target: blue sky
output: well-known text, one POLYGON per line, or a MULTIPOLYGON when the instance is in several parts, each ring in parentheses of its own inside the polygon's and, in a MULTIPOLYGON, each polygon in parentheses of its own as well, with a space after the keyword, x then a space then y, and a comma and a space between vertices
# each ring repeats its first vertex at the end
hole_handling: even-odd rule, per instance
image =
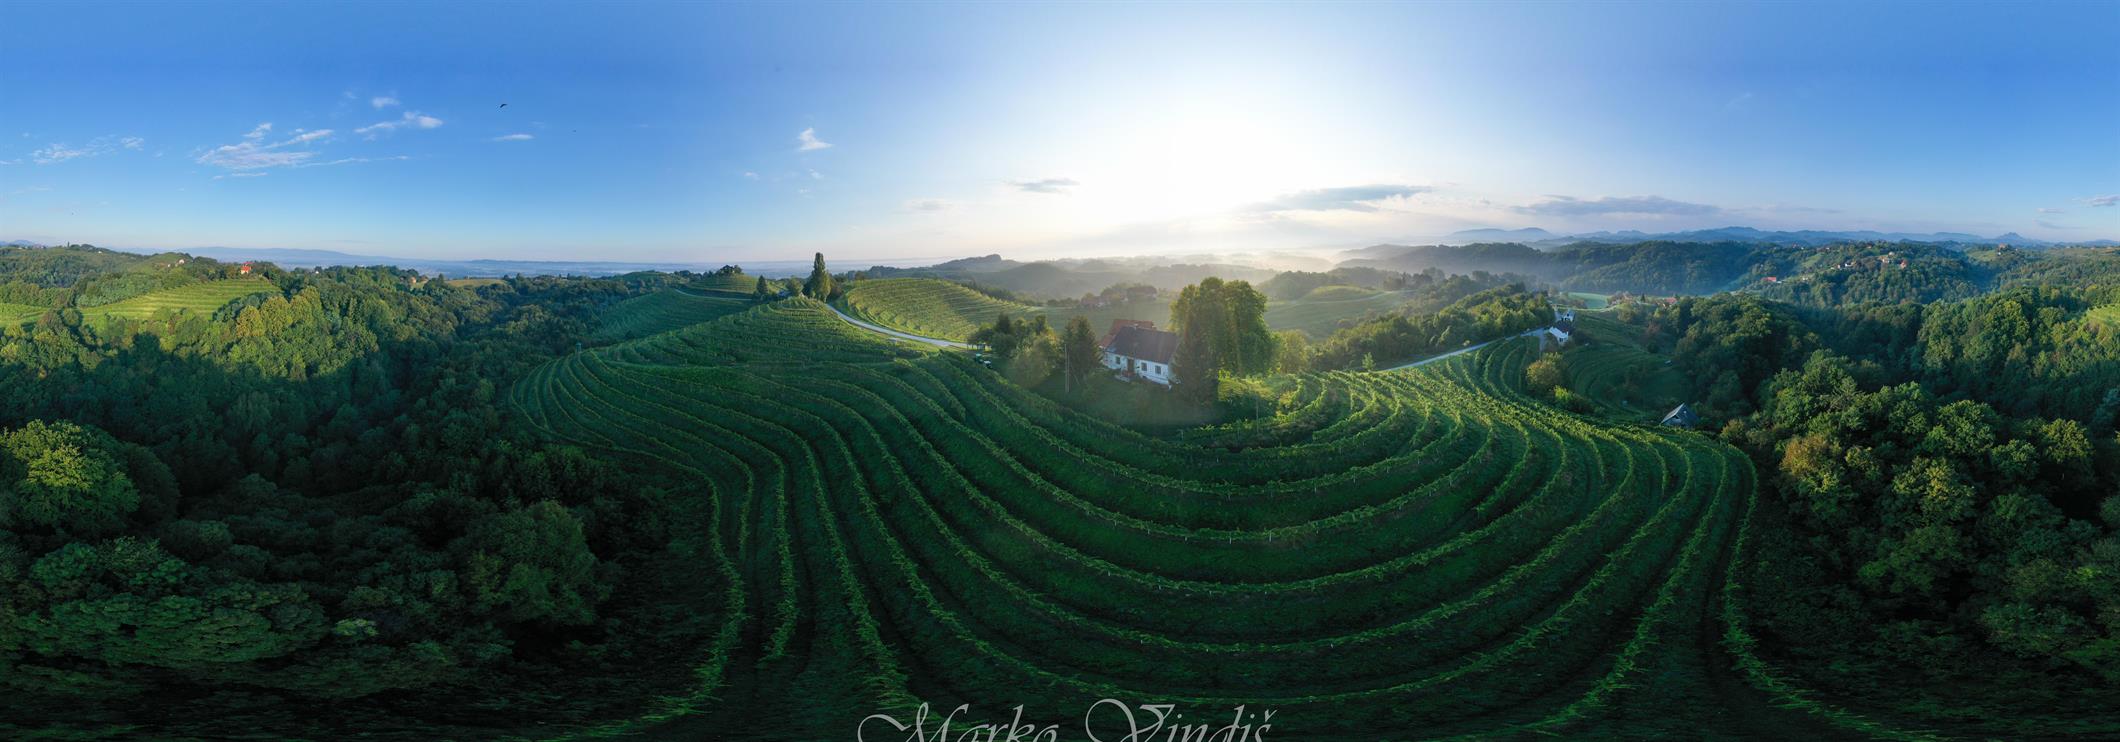
POLYGON ((398 256, 724 261, 798 258, 818 249, 850 260, 998 253, 1035 257, 1182 250, 1260 250, 1412 239, 1473 227, 1663 230, 1721 226, 2017 233, 2048 239, 2120 238, 2120 4, 1895 4, 792 5, 650 4, 50 4, 0 3, 0 27, 13 29, 0 66, 0 238, 139 246, 301 247, 398 256))

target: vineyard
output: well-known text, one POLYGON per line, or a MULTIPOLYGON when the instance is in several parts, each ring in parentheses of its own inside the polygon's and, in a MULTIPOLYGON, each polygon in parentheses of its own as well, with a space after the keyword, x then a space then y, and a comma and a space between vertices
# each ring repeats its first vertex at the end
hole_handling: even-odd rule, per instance
POLYGON ((744 300, 701 295, 679 290, 663 290, 633 298, 620 303, 603 312, 600 318, 600 325, 591 338, 606 342, 647 336, 707 321, 743 310, 750 305, 744 300))
POLYGON ((271 282, 254 278, 242 278, 201 282, 172 289, 152 292, 109 304, 83 309, 83 316, 94 322, 115 318, 148 319, 163 311, 209 314, 237 299, 259 293, 277 292, 278 288, 271 282))
MULTIPOLYGON (((1021 318, 1043 314, 1056 330, 1076 316, 1085 317, 1096 332, 1103 333, 1113 319, 1144 319, 1163 324, 1169 316, 1169 302, 1161 300, 1100 307, 1041 307, 998 300, 958 284, 929 278, 868 279, 850 284, 843 301, 847 313, 883 327, 925 336, 962 341, 980 327, 991 324, 1000 312, 1021 318)), ((1327 336, 1344 320, 1358 319, 1372 312, 1391 309, 1404 301, 1403 295, 1346 286, 1328 286, 1298 300, 1270 303, 1265 316, 1270 329, 1279 330, 1297 329, 1315 337, 1327 336)))
POLYGON ((958 284, 935 279, 895 278, 852 282, 843 298, 848 314, 884 327, 923 336, 963 341, 981 326, 992 324, 998 314, 1026 317, 1044 312, 1043 308, 998 300, 958 284))
POLYGON ((1330 335, 1342 321, 1357 320, 1370 313, 1392 309, 1406 300, 1400 293, 1378 291, 1350 286, 1324 286, 1310 292, 1299 300, 1270 302, 1265 317, 1270 327, 1275 330, 1299 330, 1314 338, 1323 338, 1330 335))
MULTIPOLYGON (((696 610, 711 623, 691 663, 698 683, 636 718, 592 733, 640 732, 673 738, 847 739, 865 715, 972 704, 958 725, 1023 716, 1078 729, 1083 711, 1099 698, 1177 704, 1185 722, 1226 723, 1236 706, 1273 710, 1272 733, 1286 740, 1570 735, 1849 738, 1898 735, 1872 721, 1814 703, 1753 652, 1738 569, 1755 499, 1754 469, 1738 452, 1699 434, 1593 422, 1526 399, 1521 379, 1538 346, 1520 339, 1406 373, 1315 373, 1294 378, 1288 403, 1268 416, 1157 439, 1087 417, 1013 385, 961 355, 892 344, 832 317, 821 303, 795 298, 670 332, 574 354, 541 367, 510 391, 510 404, 547 435, 671 472, 706 504, 692 544, 716 593, 696 610)), ((917 324, 946 328, 988 305, 961 295, 950 313, 917 324)))

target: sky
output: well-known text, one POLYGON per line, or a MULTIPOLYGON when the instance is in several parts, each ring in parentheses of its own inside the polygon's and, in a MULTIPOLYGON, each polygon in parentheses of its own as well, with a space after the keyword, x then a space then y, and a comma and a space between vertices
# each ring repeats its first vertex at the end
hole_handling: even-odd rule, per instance
POLYGON ((834 4, 48 3, 0 2, 0 28, 14 29, 0 56, 0 239, 167 248, 216 246, 326 249, 364 255, 714 262, 801 258, 816 250, 853 260, 978 255, 1056 257, 1212 250, 1269 250, 1415 240, 1471 227, 1666 231, 1723 226, 2021 234, 2053 241, 2120 237, 2120 3, 1774 4, 834 4))

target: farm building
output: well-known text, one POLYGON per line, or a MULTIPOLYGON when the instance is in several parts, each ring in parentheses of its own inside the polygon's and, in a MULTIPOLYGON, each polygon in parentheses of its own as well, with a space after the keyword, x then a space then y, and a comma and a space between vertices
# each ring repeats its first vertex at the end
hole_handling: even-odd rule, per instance
POLYGON ((1111 347, 1117 335, 1122 328, 1131 327, 1153 330, 1155 326, 1152 320, 1113 319, 1108 330, 1099 340, 1098 345, 1099 349, 1107 349, 1111 347))
POLYGON ((1574 329, 1571 312, 1568 320, 1560 320, 1545 328, 1539 333, 1540 345, 1542 350, 1550 347, 1557 350, 1565 347, 1574 338, 1574 329))
POLYGON ((1667 426, 1690 428, 1701 422, 1699 416, 1691 409, 1689 404, 1682 403, 1662 418, 1661 424, 1667 426))
POLYGON ((1138 377, 1167 387, 1171 382, 1171 364, 1178 342, 1177 334, 1133 324, 1115 326, 1111 339, 1104 347, 1104 361, 1106 366, 1125 375, 1138 377))

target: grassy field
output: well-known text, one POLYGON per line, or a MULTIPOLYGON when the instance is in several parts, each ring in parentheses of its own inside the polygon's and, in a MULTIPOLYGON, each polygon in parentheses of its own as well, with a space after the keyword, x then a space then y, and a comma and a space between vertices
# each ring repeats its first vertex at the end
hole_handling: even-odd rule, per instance
POLYGON ((2120 329, 2120 305, 2106 305, 2087 310, 2086 317, 2090 322, 2120 329))
POLYGON ((708 275, 694 282, 687 287, 696 291, 716 294, 729 295, 751 296, 755 289, 758 277, 746 274, 733 274, 724 276, 708 275))
POLYGON ((48 308, 37 306, 0 302, 0 321, 15 322, 26 322, 41 316, 48 308))
POLYGON ((447 279, 446 283, 451 286, 462 288, 476 288, 504 283, 503 279, 491 277, 481 277, 477 278, 463 278, 447 279))
POLYGON ((1567 296, 1573 299, 1578 299, 1585 302, 1585 308, 1593 310, 1601 310, 1609 307, 1609 295, 1596 293, 1582 292, 1568 292, 1567 296))
POLYGON ((254 294, 279 292, 278 286, 257 277, 202 282, 173 289, 153 292, 121 301, 83 310, 83 317, 93 321, 106 321, 114 318, 149 319, 164 311, 210 314, 233 301, 254 294))
POLYGON ((678 290, 663 290, 626 300, 606 310, 598 317, 599 326, 591 338, 599 342, 610 342, 652 335, 711 320, 750 308, 748 301, 696 294, 678 290))
MULTIPOLYGON (((1059 405, 958 354, 891 344, 837 320, 815 301, 791 299, 649 337, 576 353, 542 366, 508 391, 511 405, 548 437, 675 473, 707 504, 705 522, 678 527, 703 540, 715 581, 694 609, 720 627, 712 643, 688 655, 698 684, 608 732, 690 738, 841 738, 873 712, 908 719, 922 700, 944 710, 971 704, 956 723, 1006 722, 1016 704, 1041 723, 1073 720, 1100 698, 1155 699, 1220 727, 1238 704, 1273 710, 1272 733, 1283 739, 1476 738, 1852 738, 1877 735, 1880 722, 1820 705, 1751 650, 1745 588, 1735 583, 1750 528, 1756 476, 1746 457, 1708 436, 1578 417, 1524 397, 1521 378, 1537 344, 1518 339, 1409 372, 1311 374, 1275 381, 1283 400, 1271 415, 1155 437, 1059 405)), ((971 316, 994 305, 960 296, 945 318, 971 316)))

